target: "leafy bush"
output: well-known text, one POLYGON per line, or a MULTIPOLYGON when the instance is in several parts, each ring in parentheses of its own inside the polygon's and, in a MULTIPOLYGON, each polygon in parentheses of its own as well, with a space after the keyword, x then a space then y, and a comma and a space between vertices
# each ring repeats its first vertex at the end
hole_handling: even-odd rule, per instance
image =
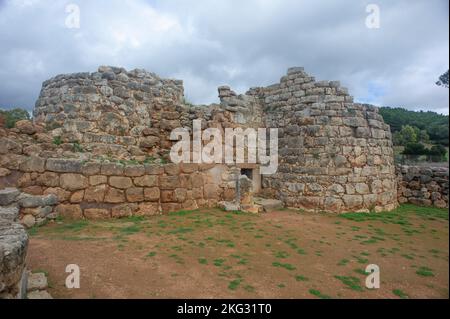
POLYGON ((419 143, 408 143, 405 147, 402 153, 402 154, 409 155, 428 155, 428 150, 423 144, 419 143))
POLYGON ((4 118, 5 122, 5 126, 8 128, 12 128, 15 127, 16 122, 22 120, 29 120, 30 118, 30 114, 25 109, 19 108, 13 108, 15 109, 5 110, 0 109, 0 116, 4 118))

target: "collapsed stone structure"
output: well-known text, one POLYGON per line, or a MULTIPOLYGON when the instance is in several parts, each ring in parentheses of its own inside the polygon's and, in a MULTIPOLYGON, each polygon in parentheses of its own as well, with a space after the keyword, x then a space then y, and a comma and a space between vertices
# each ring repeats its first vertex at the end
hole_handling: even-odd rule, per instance
POLYGON ((232 201, 236 196, 236 177, 245 174, 252 180, 252 192, 262 197, 279 199, 287 206, 308 210, 338 212, 391 210, 397 206, 397 186, 390 130, 374 106, 358 104, 337 81, 316 81, 301 68, 290 68, 279 83, 266 87, 252 88, 245 94, 238 95, 227 86, 219 87, 220 104, 194 106, 185 102, 182 81, 162 79, 155 74, 140 70, 127 71, 123 68, 99 67, 98 72, 58 75, 44 83, 34 111, 34 124, 19 122, 16 129, 3 133, 0 142, 2 158, 0 162, 3 172, 0 181, 5 186, 19 187, 36 195, 56 193, 60 204, 55 210, 79 217, 158 213, 176 210, 215 206, 219 201, 232 201), (189 164, 181 165, 167 164, 169 150, 176 141, 170 140, 170 133, 174 128, 185 127, 192 129, 193 119, 201 119, 203 128, 278 128, 279 156, 278 172, 271 175, 259 175, 259 164, 189 164))

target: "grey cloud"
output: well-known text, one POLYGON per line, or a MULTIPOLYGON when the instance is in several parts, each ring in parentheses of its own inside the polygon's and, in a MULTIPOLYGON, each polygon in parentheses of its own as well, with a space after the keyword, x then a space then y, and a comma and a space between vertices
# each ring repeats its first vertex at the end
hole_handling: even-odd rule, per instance
POLYGON ((128 0, 72 1, 79 4, 81 12, 81 29, 68 29, 64 27, 66 0, 56 4, 41 0, 12 0, 0 5, 0 81, 0 105, 4 107, 21 106, 32 108, 43 80, 60 73, 95 70, 98 65, 109 64, 133 68, 145 68, 166 77, 176 77, 184 80, 186 96, 194 103, 208 103, 217 101, 217 85, 228 84, 241 94, 250 87, 276 83, 289 66, 302 66, 318 79, 340 80, 358 100, 382 105, 401 106, 411 109, 426 109, 448 113, 448 89, 437 87, 434 83, 440 74, 448 70, 448 2, 444 0, 428 1, 376 1, 381 11, 381 29, 365 28, 365 5, 374 1, 210 1, 160 1, 128 0))

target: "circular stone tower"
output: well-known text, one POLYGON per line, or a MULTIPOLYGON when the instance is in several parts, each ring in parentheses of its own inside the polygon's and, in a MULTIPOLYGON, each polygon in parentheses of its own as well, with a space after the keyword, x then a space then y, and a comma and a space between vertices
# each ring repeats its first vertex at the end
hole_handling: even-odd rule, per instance
POLYGON ((354 103, 346 88, 341 87, 338 81, 316 81, 301 68, 290 68, 286 76, 282 77, 280 83, 267 87, 260 93, 266 118, 266 127, 279 127, 279 165, 277 174, 263 177, 263 184, 266 194, 282 199, 287 206, 301 208, 306 210, 340 212, 353 211, 367 212, 372 211, 391 210, 397 207, 396 193, 397 189, 390 128, 383 120, 376 106, 354 103))

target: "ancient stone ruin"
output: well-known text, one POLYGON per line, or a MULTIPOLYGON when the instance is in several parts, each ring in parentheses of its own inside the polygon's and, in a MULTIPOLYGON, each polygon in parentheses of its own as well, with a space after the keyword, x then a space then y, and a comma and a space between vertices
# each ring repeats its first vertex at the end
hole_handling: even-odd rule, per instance
MULTIPOLYGON (((44 82, 33 113, 33 121, 19 121, 14 129, 0 128, 0 297, 14 298, 22 296, 27 289, 25 259, 28 237, 24 228, 43 224, 58 217, 95 219, 146 216, 176 211, 220 206, 225 209, 261 212, 283 206, 318 212, 376 212, 395 209, 399 202, 441 207, 448 207, 448 170, 395 167, 390 130, 374 106, 356 103, 338 81, 316 81, 301 68, 290 68, 277 84, 266 87, 251 88, 247 93, 238 95, 227 86, 218 87, 220 103, 208 105, 193 105, 186 101, 182 81, 165 79, 144 70, 127 71, 122 68, 101 66, 97 72, 60 75, 44 82), (173 129, 183 127, 192 135, 194 120, 201 120, 201 128, 217 128, 220 132, 237 128, 278 128, 278 168, 274 174, 261 175, 261 162, 233 164, 170 163, 169 152, 177 140, 170 136, 173 129)), ((45 294, 45 285, 33 285, 34 295, 45 294)))
POLYGON ((236 178, 242 174, 253 181, 251 194, 282 201, 284 205, 308 210, 337 212, 352 211, 391 210, 397 206, 396 179, 390 131, 374 106, 355 103, 345 88, 335 81, 316 81, 301 68, 291 68, 279 83, 263 88, 251 88, 246 94, 238 95, 226 86, 219 87, 220 104, 194 106, 185 101, 182 82, 178 80, 166 80, 143 70, 127 71, 123 68, 99 67, 98 72, 58 75, 44 83, 34 111, 34 124, 19 122, 15 130, 4 132, 1 140, 3 176, 1 181, 4 186, 16 187, 35 195, 55 194, 60 201, 55 211, 61 214, 79 218, 117 217, 135 214, 148 215, 177 210, 214 206, 223 201, 233 201, 236 197, 236 178), (202 128, 278 128, 279 162, 277 173, 270 175, 260 175, 258 164, 171 164, 168 154, 171 147, 176 141, 170 140, 170 132, 177 127, 192 128, 193 119, 202 119, 202 128))
MULTIPOLYGON (((208 105, 192 105, 185 100, 182 81, 163 79, 151 72, 103 66, 97 72, 60 75, 44 82, 34 110, 34 122, 20 121, 13 130, 0 130, 0 187, 17 188, 37 203, 52 195, 51 205, 23 206, 21 198, 17 203, 20 221, 29 227, 59 215, 74 218, 102 218, 158 214, 177 210, 219 206, 229 209, 240 209, 255 212, 263 211, 266 205, 280 205, 312 211, 343 212, 351 211, 360 212, 393 210, 404 196, 397 196, 397 188, 404 184, 397 175, 394 163, 390 130, 374 106, 356 103, 338 81, 316 81, 301 68, 290 68, 277 84, 266 87, 251 88, 247 93, 239 95, 226 86, 218 87, 220 103, 208 105), (260 163, 238 164, 175 164, 170 162, 169 151, 176 142, 170 135, 174 128, 186 127, 192 135, 193 120, 200 120, 202 128, 217 128, 222 132, 230 128, 278 128, 278 170, 273 174, 261 175, 260 163)), ((448 194, 441 193, 423 204, 448 206, 448 194)), ((9 212, 15 208, 7 207, 9 212)))

